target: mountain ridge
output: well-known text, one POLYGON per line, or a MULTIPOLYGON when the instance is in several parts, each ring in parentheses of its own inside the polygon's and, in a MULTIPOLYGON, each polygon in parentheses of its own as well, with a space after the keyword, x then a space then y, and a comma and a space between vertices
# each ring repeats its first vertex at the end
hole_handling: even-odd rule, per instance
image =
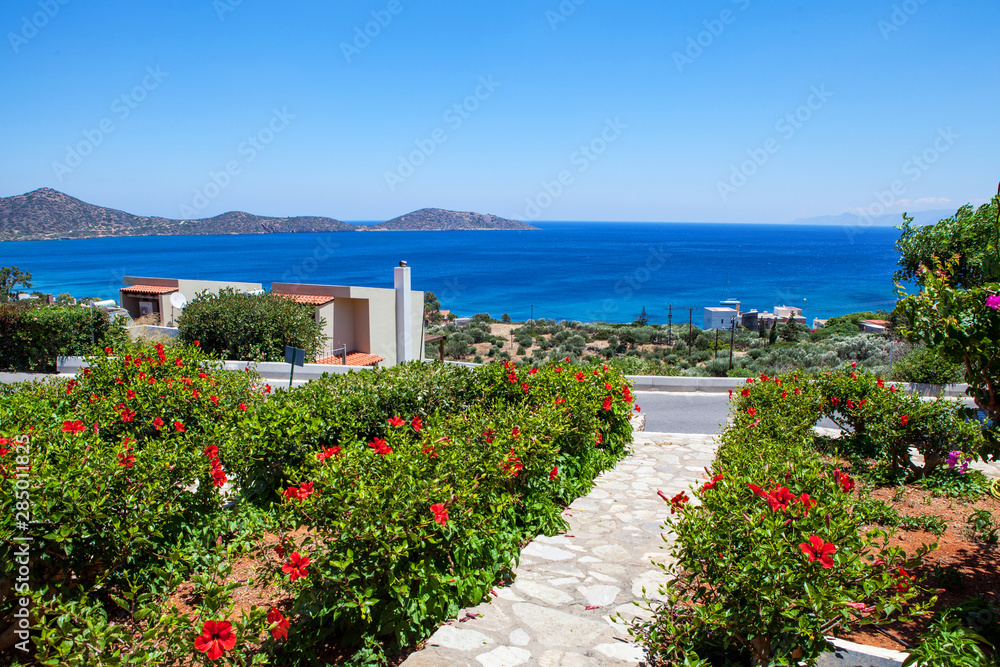
POLYGON ((422 209, 374 226, 356 225, 321 216, 274 217, 257 215, 241 211, 231 211, 207 218, 182 220, 153 216, 139 216, 121 210, 94 205, 50 188, 40 188, 24 194, 0 198, 0 241, 54 240, 68 238, 94 238, 130 236, 295 233, 409 230, 434 231, 538 229, 522 222, 508 220, 487 214, 457 212, 440 209, 422 209))

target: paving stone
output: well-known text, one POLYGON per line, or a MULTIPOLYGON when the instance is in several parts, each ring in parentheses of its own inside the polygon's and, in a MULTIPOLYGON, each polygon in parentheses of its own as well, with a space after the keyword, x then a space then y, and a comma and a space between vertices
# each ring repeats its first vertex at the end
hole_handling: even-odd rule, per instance
POLYGON ((526 595, 542 600, 549 604, 556 605, 564 605, 573 601, 574 597, 556 588, 531 581, 517 580, 514 586, 515 590, 526 595))
POLYGON ((508 637, 509 643, 516 646, 527 646, 531 641, 531 637, 522 628, 516 628, 515 630, 511 631, 508 637))
POLYGON ((630 555, 628 551, 618 544, 612 544, 595 547, 592 551, 594 555, 605 561, 616 562, 622 562, 630 559, 630 555))
POLYGON ((438 646, 463 651, 470 651, 481 649, 484 645, 493 644, 494 640, 479 631, 459 629, 449 625, 442 625, 427 641, 428 646, 438 646))
POLYGON ((622 591, 619 587, 607 585, 595 585, 587 587, 578 587, 577 589, 584 597, 589 605, 601 607, 613 604, 617 596, 622 591))
POLYGON ((476 660, 486 667, 513 667, 527 663, 531 656, 529 651, 522 648, 503 646, 481 655, 477 656, 476 660))
POLYGON ((574 558, 575 554, 571 551, 548 545, 541 544, 533 542, 522 550, 522 554, 539 558, 551 561, 556 561, 569 560, 574 558))
POLYGON ((568 652, 550 650, 544 652, 541 656, 538 662, 538 667, 591 667, 597 664, 594 660, 581 654, 568 652))
POLYGON ((514 603, 513 613, 527 626, 531 628, 536 640, 545 645, 556 647, 576 647, 592 643, 607 632, 605 624, 561 611, 529 603, 514 603))
POLYGON ((606 656, 631 663, 638 664, 644 657, 644 651, 638 646, 620 642, 618 643, 609 643, 596 645, 595 649, 606 656))

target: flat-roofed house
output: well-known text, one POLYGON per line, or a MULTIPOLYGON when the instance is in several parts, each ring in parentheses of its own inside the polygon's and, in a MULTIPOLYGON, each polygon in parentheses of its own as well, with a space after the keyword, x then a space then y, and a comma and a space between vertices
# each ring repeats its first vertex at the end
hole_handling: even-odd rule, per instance
POLYGON ((125 287, 120 288, 120 306, 127 311, 133 319, 153 314, 159 314, 159 325, 175 327, 182 310, 174 305, 171 299, 174 294, 181 294, 186 301, 190 301, 203 291, 216 292, 226 288, 231 288, 245 292, 262 291, 262 283, 233 282, 229 281, 213 281, 125 276, 123 280, 125 287))
POLYGON ((718 329, 729 329, 733 318, 739 319, 739 313, 736 309, 729 307, 706 307, 704 310, 703 330, 718 329))

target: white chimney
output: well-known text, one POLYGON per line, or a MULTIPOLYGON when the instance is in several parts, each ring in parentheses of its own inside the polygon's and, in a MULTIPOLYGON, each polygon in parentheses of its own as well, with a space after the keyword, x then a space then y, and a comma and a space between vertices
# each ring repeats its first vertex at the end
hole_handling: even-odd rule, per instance
POLYGON ((397 365, 414 359, 413 352, 412 327, 412 299, 410 270, 405 261, 401 261, 398 267, 394 268, 394 285, 396 292, 396 355, 397 365))

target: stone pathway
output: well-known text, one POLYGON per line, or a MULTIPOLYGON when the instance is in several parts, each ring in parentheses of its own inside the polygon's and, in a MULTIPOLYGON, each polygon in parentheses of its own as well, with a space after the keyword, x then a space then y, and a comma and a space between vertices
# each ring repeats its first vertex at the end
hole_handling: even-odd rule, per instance
POLYGON ((493 600, 459 612, 458 618, 441 626, 429 639, 423 649, 409 656, 402 667, 513 667, 519 665, 546 667, 586 667, 636 665, 643 659, 643 651, 631 641, 625 626, 613 620, 618 613, 628 619, 644 613, 631 602, 642 599, 644 587, 648 597, 656 597, 664 574, 651 561, 665 562, 668 558, 661 535, 661 524, 669 515, 669 506, 656 495, 659 488, 671 497, 704 477, 704 468, 714 459, 715 443, 712 436, 636 432, 632 454, 597 479, 591 493, 573 502, 564 514, 570 526, 565 534, 552 537, 540 536, 523 550, 512 586, 496 589, 493 600))

